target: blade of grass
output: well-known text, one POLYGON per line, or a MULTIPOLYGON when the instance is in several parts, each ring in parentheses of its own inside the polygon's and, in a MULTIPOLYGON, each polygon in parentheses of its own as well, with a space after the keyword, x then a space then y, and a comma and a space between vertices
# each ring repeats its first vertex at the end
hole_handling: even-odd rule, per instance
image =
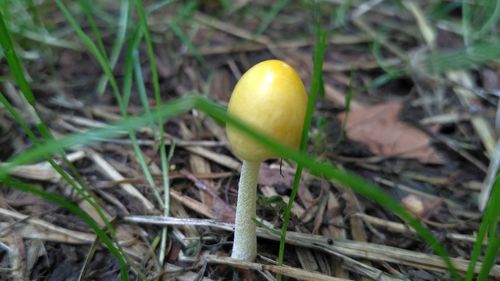
POLYGON ((34 143, 38 143, 38 139, 33 132, 26 123, 21 117, 15 110, 14 108, 1 92, 0 93, 0 101, 3 105, 5 110, 6 108, 10 115, 18 125, 20 125, 23 130, 28 136, 30 140, 34 143))
POLYGON ((35 99, 33 94, 25 78, 24 71, 21 65, 22 65, 17 56, 9 32, 4 21, 3 13, 0 12, 0 43, 3 49, 4 55, 9 65, 10 70, 16 80, 18 85, 25 97, 27 101, 31 106, 35 107, 35 99))
MULTIPOLYGON (((25 77, 21 62, 17 56, 9 32, 0 13, 0 43, 5 53, 6 58, 8 62, 10 71, 13 73, 17 83, 29 105, 33 107, 38 121, 35 126, 44 140, 49 140, 53 138, 46 124, 40 118, 36 105, 36 101, 29 85, 25 77)), ((77 179, 78 183, 58 164, 52 158, 46 157, 49 163, 75 191, 77 191, 96 211, 108 228, 109 233, 114 235, 114 231, 111 225, 93 199, 89 198, 94 196, 77 170, 72 163, 68 160, 63 152, 63 160, 77 179)), ((41 142, 23 121, 5 97, 2 96, 2 102, 6 107, 14 118, 20 124, 23 129, 29 129, 25 131, 28 136, 35 145, 41 142)))
POLYGON ((345 131, 346 125, 349 115, 352 97, 353 95, 353 83, 355 75, 355 71, 351 71, 349 82, 349 86, 348 93, 345 98, 345 108, 344 113, 345 111, 345 116, 343 119, 341 126, 340 134, 334 144, 334 147, 341 143, 344 140, 345 136, 345 131))
POLYGON ((40 48, 43 52, 44 57, 48 59, 49 70, 51 74, 55 74, 54 63, 55 59, 54 52, 50 46, 62 48, 67 48, 73 50, 80 50, 80 47, 72 42, 62 39, 56 37, 50 34, 47 29, 44 23, 41 19, 40 12, 33 0, 27 0, 27 11, 30 16, 31 21, 22 19, 18 20, 23 23, 23 27, 25 24, 28 27, 19 29, 18 35, 43 44, 40 48))
MULTIPOLYGON (((118 24, 118 29, 115 41, 112 47, 110 61, 110 65, 113 70, 118 60, 119 55, 122 49, 125 42, 127 28, 129 24, 130 13, 130 9, 129 0, 122 0, 120 7, 120 18, 118 24)), ((108 81, 108 77, 103 74, 99 80, 97 88, 97 92, 102 95, 104 92, 108 81)))
MULTIPOLYGON (((467 272, 464 280, 471 281, 474 276, 474 270, 480 255, 483 243, 487 235, 488 229, 493 229, 496 233, 498 221, 500 217, 500 209, 497 207, 500 206, 500 179, 498 175, 495 184, 482 219, 470 259, 467 272)), ((486 278, 498 253, 498 238, 496 234, 490 233, 490 237, 488 237, 488 244, 482 268, 478 280, 488 280, 479 278, 486 278)))
POLYGON ((367 88, 370 89, 376 88, 396 78, 400 77, 403 73, 399 70, 386 65, 382 55, 380 42, 376 37, 372 45, 372 53, 375 59, 380 67, 385 73, 385 74, 379 76, 375 79, 370 82, 367 88))
MULTIPOLYGON (((82 49, 80 45, 76 44, 73 42, 55 37, 47 33, 45 33, 47 31, 41 31, 45 34, 40 34, 40 33, 27 30, 19 34, 23 37, 31 40, 37 42, 41 43, 47 46, 62 48, 68 49, 76 51, 81 51, 82 49)), ((52 50, 49 47, 48 50, 52 50)))
MULTIPOLYGON (((143 6, 140 1, 136 0, 135 4, 137 8, 140 20, 140 24, 143 31, 148 52, 148 57, 150 65, 150 69, 152 74, 154 93, 156 106, 162 105, 161 99, 158 74, 157 70, 152 41, 148 28, 146 14, 143 6)), ((169 186, 170 188, 168 172, 168 159, 166 155, 166 150, 164 138, 163 119, 158 119, 158 134, 154 137, 159 140, 160 155, 164 197, 163 206, 162 204, 164 217, 169 215, 169 186)), ((159 263, 163 264, 165 257, 165 252, 167 237, 167 226, 162 229, 160 246, 159 263)), ((139 86, 139 90, 143 89, 143 82, 139 86)), ((145 93, 143 91, 143 99, 147 101, 145 93)), ((171 153, 173 153, 173 146, 171 146, 171 153)), ((147 102, 144 103, 147 110, 147 102)), ((138 79, 143 76, 138 75, 138 79)))
POLYGON ((107 139, 115 136, 122 135, 124 131, 133 130, 150 124, 152 118, 159 119, 170 118, 184 112, 195 105, 200 97, 187 97, 172 101, 166 105, 158 107, 158 110, 152 111, 150 115, 144 115, 137 117, 128 117, 117 123, 106 127, 95 130, 90 130, 86 132, 60 137, 62 138, 48 140, 32 147, 25 152, 16 156, 7 164, 0 167, 0 179, 4 178, 15 166, 26 164, 45 159, 60 151, 75 145, 83 145, 96 142, 102 139, 107 139))
POLYGON ((92 8, 88 0, 80 0, 79 2, 82 10, 90 26, 92 32, 97 43, 97 46, 102 55, 106 58, 107 58, 107 53, 102 40, 102 37, 96 24, 94 19, 93 14, 92 8))
MULTIPOLYGON (((147 95, 142 74, 142 70, 139 61, 139 54, 136 48, 132 54, 132 59, 135 77, 136 85, 139 95, 141 101, 145 112, 148 116, 151 112, 148 103, 147 95)), ((146 180, 151 187, 155 190, 154 194, 157 201, 160 207, 164 209, 165 205, 159 193, 155 183, 152 175, 148 168, 137 141, 133 141, 133 146, 139 158, 139 162, 143 171, 145 175, 146 180)), ((153 132, 156 132, 156 128, 152 125, 154 124, 154 120, 152 118, 150 125, 152 126, 153 132)), ((136 139, 135 135, 130 137, 136 139)))
POLYGON ((254 33, 254 36, 257 37, 264 33, 278 14, 288 5, 289 1, 290 0, 281 0, 276 2, 266 15, 257 29, 254 33))
POLYGON ((32 16, 33 20, 33 21, 35 24, 40 26, 43 25, 43 22, 42 22, 36 6, 33 0, 27 0, 28 10, 32 16))
POLYGON ((176 2, 178 0, 162 0, 164 1, 159 1, 152 4, 146 8, 146 14, 148 14, 148 15, 162 8, 171 4, 172 3, 176 2))
MULTIPOLYGON (((146 16, 143 5, 139 0, 135 0, 135 4, 139 15, 140 23, 140 28, 144 36, 147 48, 148 58, 152 77, 154 94, 156 105, 158 107, 161 103, 161 99, 159 83, 159 79, 153 47, 151 36, 148 28, 146 16)), ((163 137, 163 120, 158 120, 158 125, 160 132, 161 139, 163 137)), ((144 95, 144 103, 145 109, 148 109, 146 95, 144 95)), ((136 76, 142 79, 142 75, 136 72, 136 76)), ((143 83, 141 83, 139 90, 143 89, 144 91, 143 83)))
MULTIPOLYGON (((175 149, 175 144, 173 141, 170 147, 168 158, 165 152, 160 153, 162 167, 163 187, 163 198, 164 202, 163 215, 164 217, 168 217, 170 212, 169 205, 170 207, 170 195, 169 197, 170 189, 170 183, 168 173, 168 169, 169 163, 173 156, 175 149)), ((166 226, 162 229, 160 245, 159 263, 163 265, 166 257, 167 241, 167 237, 168 229, 166 226)), ((164 142, 164 138, 162 138, 161 146, 165 146, 164 142)))
POLYGON ((488 1, 485 1, 488 3, 488 7, 483 8, 488 11, 491 11, 491 16, 486 19, 481 27, 479 27, 476 33, 476 37, 480 37, 484 35, 491 30, 494 31, 495 28, 499 29, 498 28, 499 21, 500 17, 500 1, 496 0, 492 0, 488 1))
POLYGON ((372 45, 372 53, 378 65, 383 71, 392 76, 400 75, 401 73, 400 71, 394 68, 387 65, 386 64, 382 55, 380 41, 376 39, 375 39, 372 45))
POLYGON ((145 86, 144 83, 144 79, 143 79, 141 66, 139 60, 139 53, 137 49, 133 50, 132 58, 134 71, 134 75, 136 83, 136 85, 140 100, 144 109, 144 113, 150 114, 151 111, 149 106, 148 99, 145 86))
POLYGON ((500 59, 500 40, 498 40, 491 42, 477 43, 466 48, 447 52, 435 53, 431 54, 423 60, 425 66, 435 73, 439 73, 459 69, 464 69, 489 62, 495 60, 500 59))
MULTIPOLYGON (((317 99, 323 89, 322 70, 323 63, 326 46, 326 40, 327 36, 326 31, 323 31, 320 25, 319 18, 316 24, 316 44, 314 54, 314 64, 313 77, 305 117, 300 146, 300 151, 305 151, 308 143, 308 133, 311 126, 312 118, 317 99)), ((283 265, 285 247, 286 237, 292 206, 298 191, 301 175, 303 168, 302 164, 298 164, 295 175, 292 189, 284 216, 281 232, 278 261, 278 265, 283 265)), ((277 279, 281 279, 280 275, 277 279)))
POLYGON ((335 20, 334 22, 336 26, 344 26, 348 17, 348 12, 351 4, 351 0, 343 0, 339 7, 337 9, 335 13, 335 20))
POLYGON ((500 236, 494 236, 490 237, 490 242, 489 242, 486 250, 484 259, 482 265, 481 270, 478 276, 478 281, 485 281, 489 280, 489 274, 498 257, 500 246, 500 236))
POLYGON ((472 1, 462 0, 462 25, 464 41, 466 47, 470 46, 479 41, 490 31, 494 32, 500 18, 500 2, 497 0, 472 1))
POLYGON ((64 15, 81 40, 90 52, 96 59, 100 65, 106 75, 108 76, 109 82, 115 95, 115 97, 119 107, 122 111, 122 115, 126 114, 126 109, 124 113, 123 111, 124 107, 122 98, 121 98, 119 89, 106 56, 103 54, 101 52, 91 39, 81 28, 77 22, 71 14, 65 5, 59 0, 55 0, 57 5, 64 15))
POLYGON ((207 64, 205 60, 202 55, 194 45, 189 37, 182 30, 178 25, 176 20, 172 20, 167 22, 168 25, 175 35, 177 35, 182 42, 195 57, 202 66, 206 68, 207 64))
MULTIPOLYGON (((81 196, 83 200, 87 201, 91 207, 93 207, 107 228, 111 236, 116 240, 116 235, 114 230, 112 226, 107 218, 104 214, 101 209, 97 204, 95 195, 90 191, 77 184, 66 171, 49 156, 46 158, 48 162, 55 171, 59 173, 64 180, 69 183, 72 188, 81 196)), ((35 145, 42 145, 39 139, 35 136, 33 132, 1 92, 0 94, 0 101, 4 106, 13 118, 21 127, 35 145)), ((123 257, 126 257, 123 252, 121 248, 119 247, 120 252, 123 257)))
POLYGON ((469 46, 471 42, 471 14, 471 10, 470 5, 466 2, 469 2, 465 0, 462 0, 462 25, 464 42, 465 46, 469 46))
MULTIPOLYGON (((92 54, 97 59, 109 80, 120 110, 122 116, 126 118, 128 115, 126 107, 129 101, 124 101, 122 97, 115 78, 114 78, 109 61, 106 56, 99 51, 99 50, 89 37, 83 31, 64 4, 60 0, 56 0, 56 3, 70 23, 73 28, 92 54)), ((129 137, 131 141, 135 155, 146 177, 149 178, 149 187, 155 197, 160 205, 163 206, 160 194, 155 186, 150 172, 135 135, 134 131, 129 131, 129 137)), ((131 80, 125 83, 131 86, 131 80)), ((130 96, 130 94, 126 92, 125 96, 130 96)), ((125 89, 125 91, 130 91, 130 89, 125 89)))
POLYGON ((73 214, 77 216, 91 228, 92 228, 103 244, 107 247, 110 252, 117 260, 119 264, 121 276, 121 280, 125 281, 128 280, 128 276, 127 265, 119 249, 115 246, 113 242, 99 226, 95 220, 77 206, 65 199, 54 194, 35 187, 30 184, 8 177, 3 177, 1 182, 6 185, 21 191, 30 193, 39 197, 50 201, 64 208, 73 214))
POLYGON ((122 88, 124 93, 124 105, 127 109, 131 93, 133 71, 134 63, 133 56, 135 51, 138 47, 142 39, 143 34, 141 28, 136 28, 129 40, 127 44, 127 51, 125 59, 124 76, 122 88))
MULTIPOLYGON (((56 3, 67 19, 79 37, 99 63, 101 66, 110 84, 121 113, 124 118, 127 118, 128 114, 127 112, 128 100, 130 96, 130 89, 132 82, 132 75, 127 73, 124 81, 125 101, 122 97, 115 78, 112 72, 112 68, 110 62, 107 58, 105 53, 103 53, 98 49, 90 38, 86 35, 65 6, 60 0, 56 0, 56 3)), ((164 207, 161 197, 155 184, 139 145, 136 137, 134 131, 130 130, 128 133, 130 138, 135 156, 142 169, 145 176, 148 179, 149 187, 156 199, 160 207, 164 207)), ((139 45, 142 33, 138 32, 137 31, 132 38, 132 43, 139 45)), ((131 73, 131 61, 128 70, 131 73)))
POLYGON ((190 27, 193 23, 186 21, 191 18, 194 12, 196 12, 198 5, 197 1, 191 0, 192 1, 187 1, 185 5, 178 11, 175 18, 171 20, 167 21, 167 24, 174 33, 194 56, 203 68, 208 68, 206 61, 193 43, 190 36, 185 32, 182 29, 178 23, 183 23, 188 22, 190 27))

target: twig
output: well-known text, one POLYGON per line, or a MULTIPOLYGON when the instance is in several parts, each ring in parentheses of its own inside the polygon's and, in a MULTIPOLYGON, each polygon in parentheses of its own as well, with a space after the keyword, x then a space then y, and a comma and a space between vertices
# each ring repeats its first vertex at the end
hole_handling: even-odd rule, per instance
POLYGON ((351 279, 345 279, 333 277, 322 274, 316 272, 312 272, 292 267, 287 266, 269 265, 250 262, 242 261, 234 259, 227 257, 221 257, 212 255, 208 255, 206 258, 207 262, 212 263, 229 265, 237 268, 246 269, 269 271, 282 275, 294 278, 301 280, 322 281, 347 281, 351 279))
POLYGON ((223 22, 217 19, 198 12, 195 14, 194 19, 199 22, 203 24, 211 27, 228 33, 241 38, 248 40, 254 41, 262 44, 268 48, 270 52, 277 57, 285 57, 278 50, 275 44, 267 36, 261 35, 256 36, 250 32, 244 29, 242 29, 225 22, 223 22))
MULTIPOLYGON (((351 216, 360 218, 367 223, 381 227, 385 229, 393 232, 404 233, 415 235, 417 233, 413 229, 404 224, 385 220, 362 213, 356 213, 351 216)), ((469 242, 470 243, 475 243, 476 239, 474 236, 455 233, 445 233, 446 238, 457 241, 469 242)), ((487 240, 483 242, 487 245, 487 240)))

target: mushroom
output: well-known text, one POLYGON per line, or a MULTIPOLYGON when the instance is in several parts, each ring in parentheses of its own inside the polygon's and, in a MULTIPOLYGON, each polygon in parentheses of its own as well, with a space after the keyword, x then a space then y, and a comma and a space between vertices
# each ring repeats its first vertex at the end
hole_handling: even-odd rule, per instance
MULTIPOLYGON (((251 127, 284 145, 294 148, 299 147, 307 104, 307 94, 303 84, 297 72, 288 64, 279 60, 268 60, 256 64, 245 73, 237 83, 232 93, 228 107, 229 113, 251 127)), ((256 214, 257 180, 261 162, 265 160, 276 156, 273 152, 252 139, 236 128, 228 125, 226 129, 229 142, 235 155, 239 157, 243 162, 239 184, 235 222, 235 230, 233 248, 231 257, 240 260, 253 261, 257 255, 256 226, 253 220, 256 214)))

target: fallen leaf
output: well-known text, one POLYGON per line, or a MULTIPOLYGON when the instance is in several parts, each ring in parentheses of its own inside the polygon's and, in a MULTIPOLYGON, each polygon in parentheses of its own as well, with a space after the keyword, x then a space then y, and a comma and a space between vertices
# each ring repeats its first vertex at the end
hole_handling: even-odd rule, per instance
MULTIPOLYGON (((371 152, 377 155, 416 159, 423 163, 434 164, 444 164, 444 159, 433 149, 429 136, 421 131, 399 120, 399 116, 402 107, 400 102, 389 102, 371 106, 362 106, 354 108, 348 114, 345 127, 347 137, 352 140, 367 145, 371 152)), ((345 112, 339 115, 342 122, 345 117, 345 112)))

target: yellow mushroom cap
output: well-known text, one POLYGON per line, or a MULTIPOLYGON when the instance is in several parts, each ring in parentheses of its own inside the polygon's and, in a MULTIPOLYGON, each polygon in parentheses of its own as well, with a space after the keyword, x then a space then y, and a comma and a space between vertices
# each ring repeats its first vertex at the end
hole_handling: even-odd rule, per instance
MULTIPOLYGON (((281 60, 268 60, 259 63, 252 67, 243 75, 234 88, 228 107, 228 112, 252 127, 287 146, 295 148, 299 146, 307 104, 307 93, 299 76, 291 66, 281 60)), ((276 156, 273 152, 253 140, 235 127, 227 126, 226 132, 233 151, 240 159, 248 161, 262 161, 276 156)))

